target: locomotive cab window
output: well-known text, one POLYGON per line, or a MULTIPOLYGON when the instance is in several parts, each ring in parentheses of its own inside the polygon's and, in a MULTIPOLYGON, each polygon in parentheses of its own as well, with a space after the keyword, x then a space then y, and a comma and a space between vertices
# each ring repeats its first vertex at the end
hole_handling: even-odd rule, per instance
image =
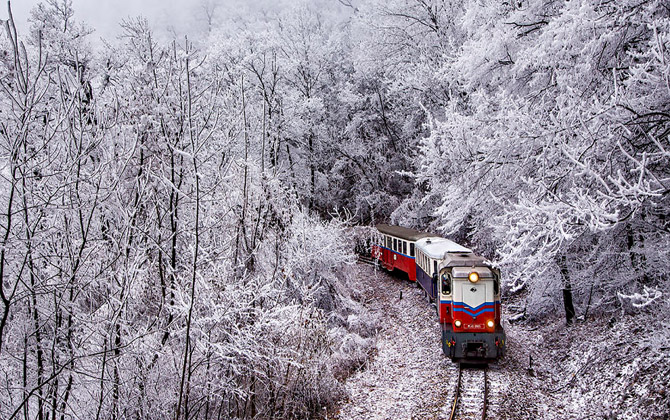
POLYGON ((441 293, 445 295, 450 295, 451 293, 451 280, 450 276, 445 272, 444 270, 441 276, 441 293))
POLYGON ((407 242, 403 241, 403 249, 402 253, 406 255, 407 255, 407 242))
POLYGON ((415 255, 415 245, 414 243, 410 243, 410 257, 414 257, 415 255))

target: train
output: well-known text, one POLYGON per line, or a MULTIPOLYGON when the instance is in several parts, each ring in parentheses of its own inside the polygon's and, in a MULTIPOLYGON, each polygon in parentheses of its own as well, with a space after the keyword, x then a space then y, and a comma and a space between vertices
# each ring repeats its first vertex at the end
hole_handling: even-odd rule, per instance
POLYGON ((414 282, 423 289, 428 299, 435 304, 441 330, 442 352, 456 363, 484 363, 495 362, 504 356, 506 338, 501 322, 501 302, 500 271, 471 250, 446 238, 409 228, 384 224, 378 224, 371 248, 372 257, 380 266, 389 271, 398 270, 405 273, 410 281, 414 282))

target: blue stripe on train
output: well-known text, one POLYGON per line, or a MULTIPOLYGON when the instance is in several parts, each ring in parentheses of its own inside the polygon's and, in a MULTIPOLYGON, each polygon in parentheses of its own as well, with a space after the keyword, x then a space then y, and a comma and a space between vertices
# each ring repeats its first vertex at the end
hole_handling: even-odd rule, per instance
POLYGON ((466 309, 453 307, 453 311, 456 312, 463 312, 473 317, 476 317, 482 314, 487 313, 491 313, 495 312, 495 308, 486 308, 476 312, 473 312, 466 309))
POLYGON ((500 301, 490 302, 485 302, 480 305, 476 307, 472 307, 468 305, 463 302, 455 302, 447 300, 441 300, 440 303, 445 304, 450 304, 467 306, 467 308, 473 310, 477 309, 482 306, 488 304, 498 304, 502 303, 500 301))
MULTIPOLYGON (((452 307, 454 312, 463 312, 471 316, 475 317, 485 313, 495 312, 495 304, 499 304, 501 302, 498 301, 494 302, 485 302, 481 304, 476 307, 472 307, 468 305, 463 302, 453 302, 452 307)), ((450 302, 445 301, 440 302, 447 304, 450 302)))
POLYGON ((494 302, 488 301, 490 302, 485 302, 475 307, 473 307, 463 302, 455 302, 452 304, 462 306, 466 309, 470 310, 475 311, 483 307, 483 306, 492 305, 493 305, 499 302, 494 302))
POLYGON ((380 248, 385 249, 392 252, 393 253, 403 256, 410 259, 414 260, 416 258, 410 256, 394 250, 386 247, 377 245, 380 248))

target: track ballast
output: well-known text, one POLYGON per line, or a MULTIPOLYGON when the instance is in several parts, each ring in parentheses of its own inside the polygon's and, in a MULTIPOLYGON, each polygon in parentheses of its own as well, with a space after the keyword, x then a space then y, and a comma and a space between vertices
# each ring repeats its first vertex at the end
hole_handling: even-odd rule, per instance
POLYGON ((488 368, 485 366, 472 366, 463 364, 459 364, 458 378, 456 382, 456 387, 451 412, 449 418, 451 420, 483 420, 486 418, 488 386, 487 383, 487 372, 488 368))

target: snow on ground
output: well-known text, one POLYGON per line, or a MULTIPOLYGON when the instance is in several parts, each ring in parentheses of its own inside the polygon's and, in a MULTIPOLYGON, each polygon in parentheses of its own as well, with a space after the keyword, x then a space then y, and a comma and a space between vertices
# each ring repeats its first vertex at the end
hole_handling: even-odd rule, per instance
POLYGON ((668 336, 667 327, 647 315, 639 314, 621 319, 593 319, 566 327, 564 319, 558 317, 540 322, 530 322, 506 327, 508 334, 509 356, 501 366, 509 380, 509 392, 518 396, 502 403, 499 419, 533 418, 564 419, 670 419, 669 385, 670 381, 670 348, 664 346, 668 336), (529 371, 529 355, 533 358, 532 371, 529 371), (516 406, 526 406, 522 413, 516 410, 516 406))
MULTIPOLYGON (((593 319, 568 327, 558 313, 554 319, 513 324, 503 321, 507 336, 507 355, 500 363, 489 367, 489 397, 488 418, 516 420, 528 419, 670 419, 670 350, 667 346, 668 323, 655 323, 647 316, 627 317, 619 321, 593 319)), ((370 313, 382 320, 376 339, 376 351, 366 365, 347 379, 346 390, 349 395, 337 412, 325 417, 338 420, 435 419, 448 418, 458 367, 443 355, 440 348, 440 333, 434 308, 423 296, 423 291, 407 280, 361 265, 355 295, 370 313)))
POLYGON ((434 308, 425 299, 421 290, 408 280, 388 275, 369 266, 361 266, 360 295, 366 297, 366 305, 371 312, 381 315, 382 322, 377 337, 377 351, 366 367, 348 379, 346 389, 350 396, 333 418, 341 420, 413 419, 448 418, 446 407, 450 405, 458 367, 442 355, 440 347, 440 332, 434 308))

